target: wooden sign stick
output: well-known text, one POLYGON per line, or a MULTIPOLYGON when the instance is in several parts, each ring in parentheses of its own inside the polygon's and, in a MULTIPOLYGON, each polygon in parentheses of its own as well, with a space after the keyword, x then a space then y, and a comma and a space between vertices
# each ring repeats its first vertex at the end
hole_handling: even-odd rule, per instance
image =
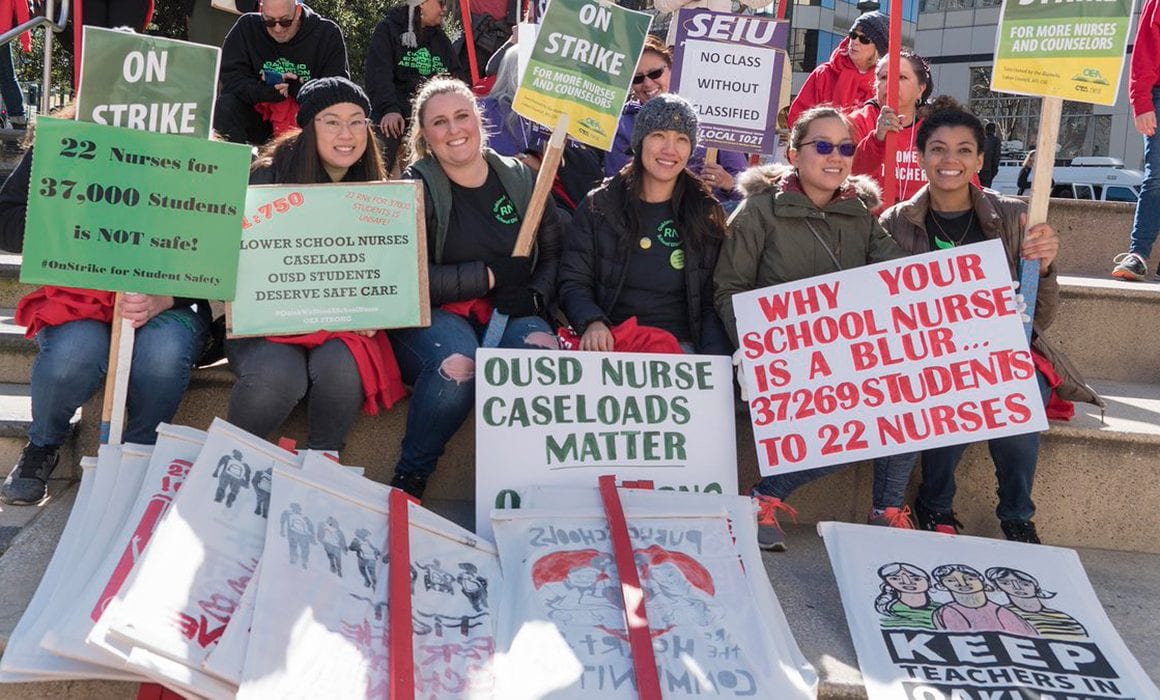
POLYGON ((131 321, 121 318, 121 311, 124 293, 116 293, 111 331, 108 365, 103 401, 100 440, 101 444, 118 445, 122 442, 129 379, 135 338, 135 332, 131 321))
MULTIPOLYGON (((1034 169, 1024 234, 1033 226, 1047 221, 1056 146, 1061 119, 1062 99, 1057 97, 1043 97, 1042 101, 1034 169)), ((1026 302, 1028 319, 1024 324, 1026 338, 1030 343, 1040 274, 1040 264, 1038 260, 1022 260, 1020 271, 1020 292, 1026 302)))
POLYGON ((707 147, 704 162, 706 164, 713 164, 717 162, 718 149, 715 147, 707 147))

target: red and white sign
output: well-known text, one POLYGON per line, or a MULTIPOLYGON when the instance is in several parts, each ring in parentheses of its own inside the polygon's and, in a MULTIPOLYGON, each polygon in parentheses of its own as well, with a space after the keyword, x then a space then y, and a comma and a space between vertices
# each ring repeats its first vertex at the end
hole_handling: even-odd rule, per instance
POLYGON ((737 295, 733 298, 760 471, 765 476, 956 444, 1046 430, 1046 417, 1001 241, 986 242, 815 277, 737 295))

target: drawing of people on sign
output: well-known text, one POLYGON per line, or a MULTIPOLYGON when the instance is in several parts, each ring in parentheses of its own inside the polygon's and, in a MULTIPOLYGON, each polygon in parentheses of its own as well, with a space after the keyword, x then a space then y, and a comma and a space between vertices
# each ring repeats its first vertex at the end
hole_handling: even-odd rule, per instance
POLYGON ((624 613, 616 601, 619 585, 610 571, 612 564, 610 557, 593 549, 551 552, 537 560, 532 569, 532 581, 549 618, 558 623, 565 624, 586 623, 618 630, 624 626, 624 613))
POLYGON ((458 566, 462 571, 456 578, 461 591, 469 601, 476 612, 480 612, 487 607, 487 591, 488 583, 487 579, 479 575, 478 569, 474 564, 467 562, 461 562, 458 566))
POLYGON ((1004 567, 993 567, 986 570, 986 578, 1000 591, 1006 594, 1010 602, 1005 608, 1017 615, 1029 624, 1043 637, 1065 639, 1079 639, 1089 637, 1086 628, 1072 616, 1064 612, 1046 607, 1042 601, 1053 598, 1057 594, 1042 590, 1037 579, 1028 573, 1015 569, 1004 567))
POLYGON ((908 563, 894 562, 882 566, 878 570, 878 575, 882 581, 879 594, 874 603, 875 608, 882 617, 880 621, 882 628, 908 628, 928 630, 935 630, 934 613, 941 606, 930 598, 931 579, 924 570, 908 563))
POLYGON ((360 528, 355 531, 355 537, 350 543, 348 549, 356 553, 360 573, 363 577, 365 586, 374 590, 377 582, 377 575, 375 569, 377 559, 382 556, 382 552, 375 545, 370 542, 370 532, 365 528, 360 528))
POLYGON ((430 564, 425 564, 418 562, 414 563, 416 567, 424 571, 423 582, 426 591, 433 591, 441 593, 454 594, 454 589, 455 577, 451 574, 443 569, 439 559, 433 559, 430 564))
POLYGON ((272 476, 272 468, 267 468, 255 472, 251 481, 254 491, 256 499, 254 514, 268 519, 272 476))
POLYGON ((637 551, 636 558, 643 563, 642 575, 649 593, 646 602, 650 624, 655 629, 679 626, 694 626, 703 627, 715 624, 724 617, 724 612, 715 600, 715 588, 711 574, 704 566, 687 554, 666 550, 657 545, 652 545, 646 549, 637 551))
POLYGON ((313 523, 302 511, 301 505, 296 502, 290 504, 290 508, 282 512, 280 524, 280 535, 287 538, 289 549, 289 560, 292 565, 300 562, 303 569, 308 569, 309 548, 314 538, 315 530, 313 523))
POLYGON ((317 540, 323 547, 328 559, 330 571, 342 578, 342 557, 347 548, 346 538, 335 518, 331 516, 317 529, 317 540))
POLYGON ((931 574, 936 589, 948 592, 953 599, 935 611, 933 618, 936 629, 950 631, 987 631, 1006 632, 1017 635, 1033 637, 1038 636, 1037 631, 1020 616, 988 599, 987 592, 994 590, 979 572, 969 566, 961 564, 952 564, 936 567, 931 574))
POLYGON ((249 488, 249 483, 251 476, 251 468, 243 459, 242 453, 236 449, 230 454, 223 455, 218 462, 212 476, 219 479, 214 500, 218 504, 224 499, 227 509, 232 506, 241 488, 249 488))

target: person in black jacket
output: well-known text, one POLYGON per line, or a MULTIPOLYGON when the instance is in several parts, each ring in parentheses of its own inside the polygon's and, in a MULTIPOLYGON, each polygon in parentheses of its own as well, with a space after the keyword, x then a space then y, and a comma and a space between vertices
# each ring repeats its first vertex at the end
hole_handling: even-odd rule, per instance
POLYGON ((420 178, 424 182, 431 326, 389 332, 403 379, 413 386, 402 450, 391 485, 420 498, 446 444, 471 412, 474 400, 475 352, 480 346, 492 308, 509 316, 497 348, 559 349, 546 315, 554 296, 560 233, 554 206, 545 207, 531 256, 513 257, 513 247, 531 198, 535 177, 523 163, 486 149, 481 115, 472 91, 462 81, 438 77, 425 84, 415 99, 414 118, 408 140, 414 163, 402 174, 407 178, 420 178))
POLYGON ((220 91, 215 108, 214 127, 222 137, 232 142, 258 144, 266 143, 274 133, 271 122, 258 110, 269 111, 271 106, 295 98, 302 84, 314 78, 329 77, 349 77, 346 46, 340 29, 333 21, 323 18, 306 6, 293 0, 264 0, 260 12, 241 15, 223 44, 219 75, 220 91))
POLYGON ((381 128, 385 138, 384 149, 388 171, 393 169, 401 138, 407 130, 411 115, 411 100, 424 82, 437 74, 460 75, 460 65, 451 43, 441 27, 445 8, 441 0, 407 0, 392 8, 377 26, 372 36, 366 61, 366 87, 372 106, 372 118, 381 128))
POLYGON ((627 168, 590 193, 580 206, 565 239, 559 274, 560 304, 575 331, 581 335, 580 350, 615 351, 611 327, 636 316, 638 324, 670 332, 687 352, 731 355, 732 347, 713 305, 712 278, 725 228, 724 214, 706 185, 685 168, 697 140, 698 119, 690 103, 673 94, 661 94, 648 101, 637 115, 632 136, 633 157, 627 168))

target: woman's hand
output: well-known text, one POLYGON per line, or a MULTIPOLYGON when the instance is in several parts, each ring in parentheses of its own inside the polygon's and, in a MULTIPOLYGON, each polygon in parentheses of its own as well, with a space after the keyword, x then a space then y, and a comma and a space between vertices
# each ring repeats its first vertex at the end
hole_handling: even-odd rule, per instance
POLYGON ((718 188, 728 191, 732 191, 735 185, 734 178, 718 163, 705 163, 702 168, 700 174, 701 179, 705 182, 712 188, 718 188))
POLYGON ((380 127, 384 134, 389 137, 397 138, 401 137, 406 122, 400 112, 392 112, 385 115, 380 122, 380 127))
POLYGON ((877 121, 877 125, 875 133, 875 138, 879 141, 884 141, 887 133, 891 131, 900 132, 903 127, 903 118, 894 110, 888 106, 883 106, 877 121))
POLYGON ((147 323, 154 317, 168 309, 172 308, 174 301, 173 296, 163 296, 126 293, 122 297, 121 312, 122 318, 131 321, 134 328, 139 328, 147 323))
MULTIPOLYGON (((1058 253, 1060 244, 1059 237, 1055 229, 1045 222, 1032 226, 1025 235, 1021 250, 1021 254, 1024 259, 1040 261, 1040 275, 1045 276, 1049 273, 1049 269, 1058 253)), ((1020 227, 1026 227, 1026 214, 1020 214, 1020 227)))
POLYGON ((594 321, 588 325, 580 341, 580 350, 585 351, 594 351, 609 352, 613 351, 614 342, 612 334, 606 324, 601 321, 594 321))

